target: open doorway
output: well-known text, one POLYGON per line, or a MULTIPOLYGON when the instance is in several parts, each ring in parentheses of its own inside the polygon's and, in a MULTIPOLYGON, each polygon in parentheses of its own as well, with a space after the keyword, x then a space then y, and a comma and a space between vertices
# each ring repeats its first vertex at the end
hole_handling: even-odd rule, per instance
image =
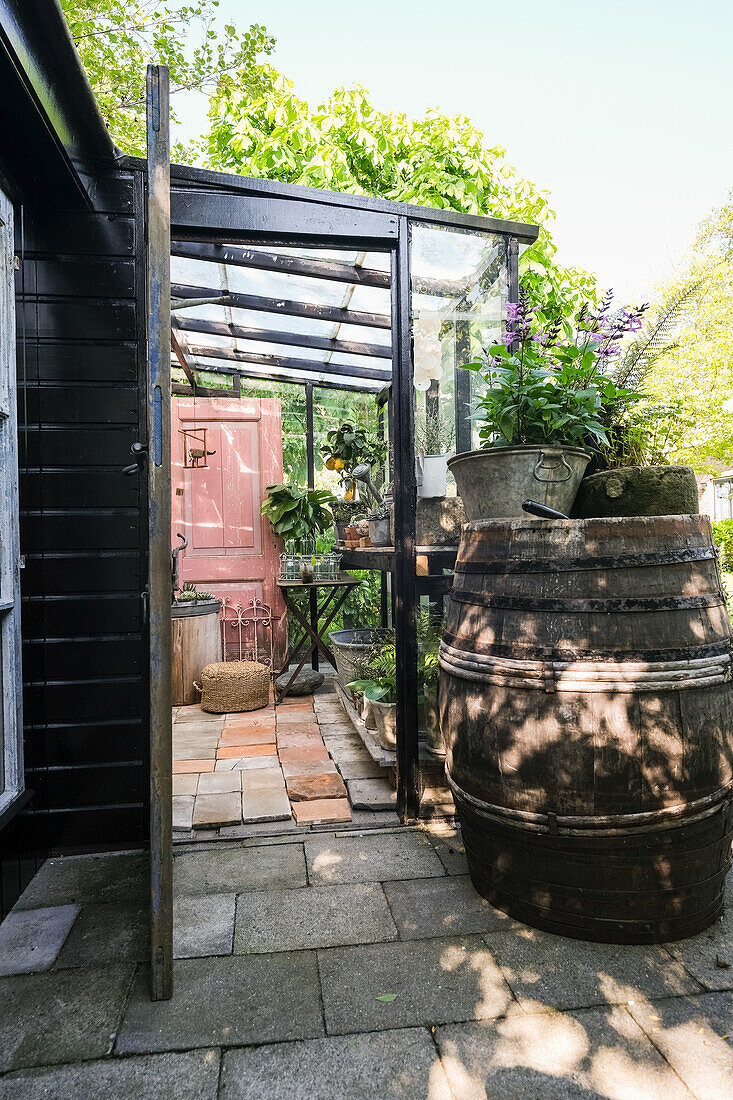
MULTIPOLYGON (((174 713, 173 740, 174 839, 187 841, 325 825, 369 827, 398 824, 394 688, 383 705, 372 707, 348 684, 368 674, 369 660, 380 659, 382 679, 394 678, 389 513, 391 454, 389 390, 392 378, 390 253, 355 249, 188 242, 172 244, 172 542, 176 557, 173 639, 174 713), (226 666, 218 674, 222 681, 201 685, 204 666, 245 660, 268 670, 269 696, 217 701, 217 692, 230 678, 226 666), (301 495, 300 522, 281 532, 280 513, 288 493, 301 495), (319 522, 321 502, 334 522, 319 522)), ((442 802, 452 811, 446 790, 442 802)))

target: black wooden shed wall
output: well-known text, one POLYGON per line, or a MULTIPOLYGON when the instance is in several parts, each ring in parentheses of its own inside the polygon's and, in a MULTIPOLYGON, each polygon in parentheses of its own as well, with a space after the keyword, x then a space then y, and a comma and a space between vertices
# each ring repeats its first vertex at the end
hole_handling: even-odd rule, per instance
POLYGON ((16 209, 18 386, 21 548, 26 564, 21 575, 26 786, 35 792, 28 806, 0 836, 3 889, 0 908, 7 910, 45 856, 53 851, 142 845, 147 835, 147 649, 143 601, 146 543, 145 475, 122 476, 121 467, 131 462, 130 444, 145 437, 144 394, 144 235, 143 184, 139 171, 113 171, 90 182, 94 210, 16 209))

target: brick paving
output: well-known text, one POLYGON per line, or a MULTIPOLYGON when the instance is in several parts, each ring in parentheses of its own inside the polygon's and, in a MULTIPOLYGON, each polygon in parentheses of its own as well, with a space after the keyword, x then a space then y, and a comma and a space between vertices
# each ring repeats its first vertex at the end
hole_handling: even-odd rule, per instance
POLYGON ((368 817, 368 825, 396 824, 396 796, 383 768, 374 764, 329 682, 312 697, 286 699, 280 704, 245 713, 210 715, 197 706, 178 707, 174 712, 173 737, 173 809, 174 837, 178 842, 213 835, 232 837, 232 829, 241 829, 241 836, 260 826, 288 820, 302 829, 337 823, 357 825, 368 817), (354 776, 366 777, 367 783, 354 781, 354 776))
POLYGON ((726 913, 711 929, 680 943, 638 947, 582 943, 543 933, 515 922, 477 896, 469 880, 459 829, 446 822, 357 833, 335 828, 305 834, 286 821, 277 836, 181 845, 174 850, 174 995, 168 1003, 149 1001, 146 863, 139 853, 54 858, 43 865, 0 930, 0 1100, 37 1100, 54 1096, 195 1100, 708 1100, 733 1096, 733 882, 729 875, 726 913))

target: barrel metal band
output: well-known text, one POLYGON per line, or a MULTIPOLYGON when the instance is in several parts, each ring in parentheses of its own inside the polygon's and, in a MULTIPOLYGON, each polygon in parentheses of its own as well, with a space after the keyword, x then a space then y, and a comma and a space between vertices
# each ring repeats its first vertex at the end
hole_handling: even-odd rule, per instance
POLYGON ((702 798, 651 811, 639 813, 606 815, 557 815, 550 813, 535 813, 513 809, 488 803, 465 791, 456 783, 446 765, 445 773, 446 779, 455 798, 468 806, 480 816, 503 823, 555 835, 589 835, 596 833, 600 836, 608 836, 617 831, 624 833, 645 832, 678 824, 689 824, 715 813, 720 806, 733 798, 733 783, 728 783, 702 798))
POLYGON ((498 594, 467 592, 453 588, 450 594, 451 601, 505 610, 552 612, 572 614, 603 613, 660 612, 697 609, 723 605, 725 601, 723 593, 712 593, 696 596, 632 598, 552 598, 513 596, 498 594))
POLYGON ((616 650, 597 648, 586 648, 564 645, 552 647, 518 641, 510 643, 483 643, 472 638, 468 640, 446 630, 443 635, 444 641, 465 653, 465 646, 469 643, 471 656, 483 655, 513 659, 522 658, 541 661, 622 660, 637 660, 641 662, 701 659, 731 653, 731 638, 719 642, 666 649, 630 649, 616 650))
POLYGON ((488 560, 458 560, 455 565, 455 572, 470 574, 520 574, 577 572, 606 569, 633 568, 678 564, 717 559, 716 549, 710 545, 659 552, 599 557, 524 560, 516 558, 488 560))
POLYGON ((523 689, 590 693, 608 691, 627 693, 673 691, 724 683, 731 679, 731 653, 688 660, 655 662, 526 660, 483 655, 458 649, 442 640, 439 651, 439 667, 452 676, 474 682, 523 689))

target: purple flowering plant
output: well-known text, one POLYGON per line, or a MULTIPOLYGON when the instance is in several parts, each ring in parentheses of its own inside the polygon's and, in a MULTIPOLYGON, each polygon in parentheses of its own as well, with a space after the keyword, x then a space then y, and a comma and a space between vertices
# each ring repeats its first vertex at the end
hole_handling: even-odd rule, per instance
POLYGON ((530 304, 522 288, 517 303, 507 303, 504 341, 485 349, 484 356, 464 365, 481 376, 483 384, 474 402, 473 419, 478 422, 482 447, 530 444, 553 444, 597 450, 608 444, 608 429, 643 395, 615 383, 612 369, 620 353, 624 336, 640 329, 646 305, 612 310, 613 294, 609 291, 594 312, 583 304, 572 325, 558 317, 548 319, 530 304))

